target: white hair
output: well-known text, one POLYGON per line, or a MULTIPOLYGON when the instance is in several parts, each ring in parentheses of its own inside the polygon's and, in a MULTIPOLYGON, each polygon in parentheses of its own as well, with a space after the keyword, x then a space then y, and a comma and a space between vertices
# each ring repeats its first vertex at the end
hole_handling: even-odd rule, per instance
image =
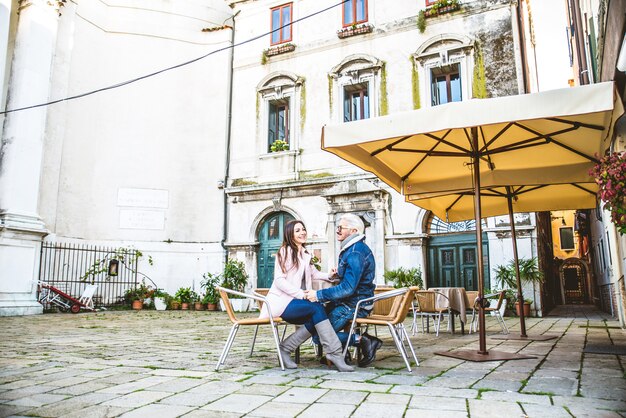
POLYGON ((348 214, 345 214, 340 217, 340 221, 342 220, 351 228, 352 228, 356 229, 359 234, 363 234, 364 232, 365 227, 363 222, 361 218, 360 217, 356 215, 351 213, 346 213, 348 214))

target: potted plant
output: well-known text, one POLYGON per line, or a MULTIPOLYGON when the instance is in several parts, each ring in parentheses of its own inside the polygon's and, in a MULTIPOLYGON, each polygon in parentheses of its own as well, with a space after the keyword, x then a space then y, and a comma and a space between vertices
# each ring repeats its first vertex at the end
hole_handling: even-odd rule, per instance
POLYGON ((200 284, 204 291, 204 295, 203 302, 207 304, 207 310, 212 311, 217 310, 217 304, 220 298, 219 293, 215 287, 221 284, 221 276, 216 274, 208 273, 203 274, 203 279, 200 284))
MULTIPOLYGON (((524 303, 523 308, 524 317, 529 317, 530 315, 530 307, 534 300, 530 299, 524 299, 524 303)), ((515 307, 517 316, 520 316, 520 311, 519 302, 515 302, 515 307)))
POLYGON ((124 294, 124 298, 127 303, 131 305, 132 309, 139 310, 143 308, 144 301, 148 298, 151 298, 154 292, 154 289, 148 286, 143 281, 137 285, 133 288, 127 289, 124 294))
MULTIPOLYGON (((248 280, 248 275, 245 269, 244 263, 240 261, 232 259, 230 259, 225 263, 224 270, 221 275, 222 279, 221 286, 227 288, 244 293, 248 280)), ((244 312, 248 310, 250 299, 246 299, 231 295, 231 303, 235 311, 244 312)), ((225 310, 224 305, 221 310, 225 310)), ((223 303, 220 300, 220 305, 223 303)))
POLYGON ((168 293, 161 289, 156 289, 153 296, 154 298, 154 303, 155 309, 160 311, 166 309, 170 300, 171 300, 171 296, 168 293))
POLYGON ((420 289, 423 288, 423 283, 421 270, 417 268, 406 269, 402 267, 394 270, 385 271, 383 275, 386 283, 390 282, 396 288, 400 288, 414 286, 418 286, 420 289))
POLYGON ((142 284, 142 290, 144 291, 144 295, 143 302, 145 306, 149 306, 152 304, 154 296, 155 290, 155 289, 149 286, 146 286, 142 284))
MULTIPOLYGON (((507 265, 499 265, 495 267, 495 278, 502 288, 507 289, 507 299, 509 304, 514 303, 517 314, 519 315, 519 309, 516 292, 509 289, 517 289, 517 283, 515 271, 515 263, 512 259, 507 265)), ((519 267, 520 279, 523 284, 527 283, 540 284, 543 282, 543 274, 538 268, 537 259, 533 258, 527 259, 521 258, 518 263, 519 267)), ((531 299, 525 299, 524 315, 527 316, 527 309, 530 316, 530 307, 531 299)))
POLYGON ((181 310, 189 310, 189 304, 193 302, 197 298, 194 291, 189 287, 182 287, 177 290, 174 297, 181 302, 181 310))
POLYGON ((206 306, 206 304, 203 299, 204 299, 204 296, 196 293, 194 292, 195 293, 194 304, 194 310, 199 311, 205 310, 206 306))
POLYGON ((177 298, 174 296, 170 301, 169 306, 171 310, 179 310, 181 307, 181 301, 177 298))
POLYGON ((211 311, 216 311, 217 309, 217 300, 213 301, 212 297, 208 294, 204 294, 203 298, 202 299, 202 303, 206 306, 206 310, 211 311))
POLYGON ((290 147, 289 143, 279 139, 278 139, 271 143, 270 150, 271 152, 275 152, 288 151, 290 147))
POLYGON ((139 286, 137 287, 126 290, 124 297, 128 304, 130 304, 133 310, 140 310, 143 308, 143 304, 144 296, 145 292, 139 286))

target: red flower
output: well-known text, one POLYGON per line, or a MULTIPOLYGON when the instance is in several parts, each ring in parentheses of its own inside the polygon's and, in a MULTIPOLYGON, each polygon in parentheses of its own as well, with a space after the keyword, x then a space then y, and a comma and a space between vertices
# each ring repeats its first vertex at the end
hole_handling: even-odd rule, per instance
POLYGON ((588 173, 595 178, 595 180, 599 187, 598 195, 605 204, 604 208, 611 212, 611 218, 618 230, 622 234, 626 234, 626 188, 624 183, 626 168, 626 152, 615 152, 602 158, 588 173))

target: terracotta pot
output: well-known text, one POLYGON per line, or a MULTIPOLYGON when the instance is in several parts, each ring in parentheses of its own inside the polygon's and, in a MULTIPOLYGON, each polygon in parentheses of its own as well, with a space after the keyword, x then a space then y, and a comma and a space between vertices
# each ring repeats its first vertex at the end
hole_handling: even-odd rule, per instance
POLYGON ((171 302, 171 306, 170 304, 172 310, 176 310, 180 309, 180 303, 178 302, 171 302))
POLYGON ((189 310, 189 303, 187 303, 183 302, 182 304, 181 302, 181 309, 184 310, 189 310))
POLYGON ((141 310, 143 307, 143 301, 141 300, 136 300, 132 301, 132 309, 135 310, 141 310))
POLYGON ((217 309, 217 304, 213 303, 208 303, 207 306, 207 310, 210 311, 216 311, 217 309))
MULTIPOLYGON (((525 302, 523 306, 523 309, 524 317, 530 317, 530 303, 525 302)), ((519 317, 520 315, 519 302, 515 302, 515 305, 516 313, 519 317)))
POLYGON ((199 311, 205 310, 205 305, 203 303, 199 302, 195 302, 194 306, 194 310, 199 311))

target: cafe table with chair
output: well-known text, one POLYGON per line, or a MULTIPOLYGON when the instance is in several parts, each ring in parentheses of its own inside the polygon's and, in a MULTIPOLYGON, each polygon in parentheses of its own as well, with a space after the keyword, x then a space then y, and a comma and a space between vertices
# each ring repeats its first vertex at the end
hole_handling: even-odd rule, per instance
POLYGON ((473 306, 473 302, 470 303, 466 289, 462 287, 432 287, 427 290, 435 293, 435 306, 442 311, 445 308, 448 312, 448 328, 453 333, 455 333, 455 317, 458 316, 461 326, 461 333, 464 334, 465 330, 465 325, 467 318, 467 310, 473 306))

